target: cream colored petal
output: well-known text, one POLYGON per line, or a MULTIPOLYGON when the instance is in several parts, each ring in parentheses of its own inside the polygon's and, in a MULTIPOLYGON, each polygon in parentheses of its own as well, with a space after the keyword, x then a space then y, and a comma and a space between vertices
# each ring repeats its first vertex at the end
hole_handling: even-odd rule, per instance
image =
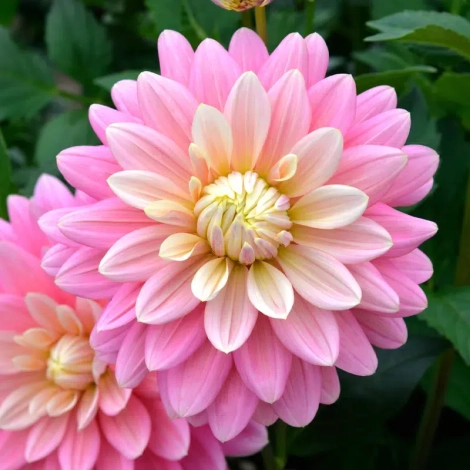
POLYGON ((204 301, 212 300, 225 285, 227 283, 230 273, 234 265, 232 259, 220 257, 212 260, 203 265, 196 273, 192 281, 191 287, 193 293, 199 300, 204 301))
POLYGON ((156 201, 145 207, 145 212, 147 216, 156 221, 165 224, 178 226, 190 230, 195 230, 196 226, 196 219, 193 212, 189 209, 178 203, 168 200, 163 200, 159 201, 156 201))
POLYGON ((59 305, 57 308, 57 314, 59 321, 63 327, 66 332, 73 335, 82 335, 84 330, 83 325, 80 320, 77 316, 72 308, 66 305, 59 305))
POLYGON ((48 402, 46 406, 46 410, 50 417, 59 416, 73 409, 77 402, 80 395, 78 391, 72 390, 62 390, 54 395, 48 402))
POLYGON ((270 171, 268 175, 267 181, 271 184, 275 185, 277 183, 289 180, 295 175, 297 171, 298 161, 298 157, 294 154, 288 154, 280 159, 273 167, 270 171))
POLYGON ((179 233, 170 236, 161 244, 159 256, 165 259, 169 259, 177 261, 183 261, 193 256, 210 252, 210 248, 206 241, 196 235, 185 233, 179 233))

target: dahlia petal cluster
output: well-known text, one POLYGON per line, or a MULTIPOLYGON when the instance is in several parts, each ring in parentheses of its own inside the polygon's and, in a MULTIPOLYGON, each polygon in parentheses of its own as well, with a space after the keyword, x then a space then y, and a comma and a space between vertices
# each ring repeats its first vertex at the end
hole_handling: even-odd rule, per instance
POLYGON ((174 470, 226 469, 225 455, 239 455, 257 452, 267 443, 266 428, 255 422, 250 422, 239 436, 223 445, 215 439, 208 426, 193 427, 184 419, 171 420, 165 411, 154 375, 147 375, 136 388, 119 388, 113 367, 97 358, 90 344, 89 337, 103 309, 102 302, 75 297, 60 290, 40 267, 40 254, 48 242, 36 223, 37 217, 51 209, 61 210, 89 202, 89 198, 79 193, 74 198, 64 185, 52 177, 42 176, 37 183, 32 201, 20 196, 10 196, 8 203, 11 223, 0 220, 0 449, 2 470, 33 469, 82 470, 147 469, 174 470))
POLYGON ((227 10, 231 10, 241 12, 249 9, 255 7, 263 7, 267 5, 274 0, 212 0, 215 4, 227 10))
POLYGON ((320 403, 333 403, 340 393, 336 367, 357 375, 373 374, 378 364, 373 347, 397 348, 407 340, 404 318, 426 309, 427 298, 419 286, 432 275, 432 263, 417 247, 437 232, 435 223, 410 216, 394 208, 415 204, 429 193, 438 164, 438 155, 427 147, 405 144, 410 128, 410 113, 398 108, 395 90, 384 85, 357 95, 354 80, 348 75, 325 76, 328 63, 327 45, 319 35, 288 35, 270 56, 257 34, 244 28, 234 34, 228 51, 212 39, 204 40, 195 52, 183 36, 168 30, 158 39, 161 75, 145 72, 135 81, 126 80, 116 83, 111 94, 117 110, 94 104, 90 109, 90 122, 103 145, 67 149, 58 156, 58 166, 69 183, 95 200, 83 207, 54 210, 41 218, 41 228, 57 243, 44 256, 43 265, 63 290, 85 297, 111 299, 91 335, 91 343, 103 360, 116 363, 117 382, 124 387, 136 387, 149 371, 157 371, 160 395, 170 417, 186 417, 196 425, 207 424, 222 442, 237 435, 252 418, 268 425, 279 417, 293 426, 304 426, 313 419, 320 403))

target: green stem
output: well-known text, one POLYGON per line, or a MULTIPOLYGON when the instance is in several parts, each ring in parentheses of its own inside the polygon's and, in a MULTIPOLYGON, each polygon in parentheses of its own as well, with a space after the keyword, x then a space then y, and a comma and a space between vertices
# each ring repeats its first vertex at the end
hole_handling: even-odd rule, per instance
POLYGON ((251 29, 253 29, 254 25, 253 22, 252 11, 250 10, 246 10, 241 13, 242 22, 242 26, 251 29))
POLYGON ((264 470, 276 470, 275 465, 272 447, 270 446, 272 445, 268 444, 262 449, 261 453, 263 461, 264 470))
POLYGON ((452 367, 454 356, 454 350, 450 349, 441 354, 439 361, 438 370, 437 370, 432 389, 428 397, 420 424, 417 439, 416 448, 410 466, 410 470, 425 470, 427 467, 429 455, 432 448, 435 433, 438 425, 441 412, 452 367))
POLYGON ((258 34, 267 46, 267 31, 266 16, 265 7, 255 7, 255 14, 256 30, 258 34))
POLYGON ((279 420, 276 424, 275 434, 276 438, 275 458, 276 470, 284 470, 287 459, 286 433, 287 429, 287 425, 283 421, 279 420))
POLYGON ((452 0, 450 11, 450 13, 455 15, 459 15, 461 10, 461 0, 452 0))
POLYGON ((315 0, 307 0, 306 7, 306 21, 305 36, 306 36, 312 33, 314 29, 315 11, 315 0))

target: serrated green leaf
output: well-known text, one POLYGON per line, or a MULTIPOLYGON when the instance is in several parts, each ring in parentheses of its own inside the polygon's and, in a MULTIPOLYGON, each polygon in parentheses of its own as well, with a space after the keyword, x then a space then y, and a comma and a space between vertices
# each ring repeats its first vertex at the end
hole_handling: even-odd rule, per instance
POLYGON ((384 41, 395 40, 432 45, 448 48, 460 54, 470 60, 470 22, 459 16, 450 14, 445 12, 408 11, 388 16, 379 20, 368 22, 368 26, 381 32, 365 39, 368 41, 384 41))
POLYGON ((86 8, 79 0, 55 0, 47 17, 46 26, 46 40, 49 56, 62 72, 85 84, 91 83, 93 79, 105 74, 112 59, 112 45, 106 34, 106 30, 86 8))
POLYGON ((99 86, 108 91, 112 91, 111 90, 115 83, 122 80, 136 80, 141 71, 129 70, 125 71, 112 74, 97 78, 94 81, 95 84, 99 86))
POLYGON ((395 0, 391 1, 377 0, 372 0, 371 9, 371 15, 373 19, 377 19, 400 12, 407 10, 426 10, 426 4, 425 0, 395 0))
POLYGON ((91 145, 98 144, 98 140, 94 134, 92 129, 88 121, 88 116, 86 110, 73 110, 61 114, 47 122, 41 130, 35 151, 35 161, 42 170, 49 173, 57 173, 56 157, 59 152, 66 148, 78 145, 91 145))
POLYGON ((441 293, 437 294, 432 293, 428 295, 429 307, 422 313, 419 318, 425 321, 451 342, 458 351, 466 363, 470 365, 470 287, 465 287, 459 288, 450 288, 441 293))
POLYGON ((11 164, 4 139, 0 129, 0 218, 8 219, 8 213, 6 203, 7 198, 11 191, 11 164))
POLYGON ((373 87, 381 85, 388 85, 394 87, 399 95, 400 94, 405 91, 409 80, 418 73, 432 73, 437 72, 435 68, 428 66, 419 65, 415 66, 411 66, 398 70, 393 70, 385 72, 372 73, 360 75, 355 78, 358 94, 373 87))
POLYGON ((44 60, 38 55, 22 50, 14 43, 9 34, 4 28, 0 28, 0 119, 31 117, 51 101, 55 92, 53 73, 44 60))

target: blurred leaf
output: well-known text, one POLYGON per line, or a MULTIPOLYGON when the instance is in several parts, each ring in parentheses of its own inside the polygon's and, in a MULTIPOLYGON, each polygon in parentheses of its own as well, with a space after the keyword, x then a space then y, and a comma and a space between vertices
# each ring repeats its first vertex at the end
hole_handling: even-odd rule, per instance
POLYGON ((446 72, 440 76, 438 80, 434 84, 434 97, 437 98, 439 106, 451 113, 459 115, 461 117, 463 125, 468 128, 470 124, 470 73, 460 73, 446 72))
POLYGON ((91 83, 93 79, 106 73, 112 59, 112 45, 106 34, 106 30, 86 8, 79 0, 54 0, 52 8, 47 16, 46 29, 46 40, 49 57, 59 68, 63 72, 82 83, 87 84, 91 83))
POLYGON ((371 15, 373 19, 381 18, 396 13, 401 12, 405 10, 425 10, 427 9, 425 0, 395 0, 391 1, 377 0, 372 0, 371 9, 371 15))
MULTIPOLYGON (((459 355, 455 355, 455 356, 449 381, 447 386, 445 402, 447 406, 464 416, 466 419, 470 420, 470 396, 469 392, 470 388, 470 367, 466 365, 459 355)), ((433 367, 425 375, 421 384, 428 393, 432 386, 436 370, 437 367, 433 367)))
POLYGON ((136 80, 141 71, 128 70, 96 78, 94 81, 95 84, 99 86, 108 91, 111 91, 113 85, 119 81, 128 79, 131 80, 136 80))
POLYGON ((470 459, 470 436, 466 436, 448 439, 445 443, 433 446, 432 453, 429 459, 429 470, 468 470, 470 459))
POLYGON ((470 287, 466 287, 459 288, 451 288, 439 293, 430 293, 428 296, 429 305, 425 312, 422 313, 419 318, 435 329, 442 335, 451 341, 466 363, 470 365, 470 287))
POLYGON ((372 48, 367 50, 353 53, 353 57, 357 60, 380 72, 382 72, 404 68, 415 64, 411 64, 397 54, 378 48, 372 48))
POLYGON ((453 50, 470 60, 470 22, 459 16, 443 12, 405 11, 378 20, 367 22, 368 26, 381 32, 365 39, 368 41, 377 41, 398 40, 416 43, 421 43, 443 47, 453 50))
POLYGON ((166 29, 179 30, 181 25, 180 16, 179 12, 182 10, 183 0, 145 0, 145 4, 151 13, 160 31, 166 29))
POLYGON ((41 130, 35 152, 35 159, 39 167, 45 172, 57 174, 56 157, 59 152, 66 148, 78 145, 93 145, 99 143, 88 121, 88 116, 86 110, 73 110, 61 114, 47 122, 41 130))
POLYGON ((54 95, 54 81, 52 71, 41 57, 30 52, 23 51, 14 43, 5 29, 0 28, 0 119, 12 118, 31 117, 51 101, 54 95))
POLYGON ((5 26, 9 26, 15 16, 19 1, 20 0, 5 0, 2 2, 0 2, 0 25, 5 26))
POLYGON ((8 219, 8 213, 6 203, 7 198, 11 191, 11 164, 4 139, 0 129, 0 218, 8 219))
POLYGON ((408 82, 412 77, 419 73, 432 73, 436 71, 436 69, 432 67, 421 65, 416 66, 410 66, 399 70, 395 70, 384 72, 364 74, 355 77, 357 92, 359 93, 379 85, 388 85, 394 87, 399 95, 406 90, 408 82))

